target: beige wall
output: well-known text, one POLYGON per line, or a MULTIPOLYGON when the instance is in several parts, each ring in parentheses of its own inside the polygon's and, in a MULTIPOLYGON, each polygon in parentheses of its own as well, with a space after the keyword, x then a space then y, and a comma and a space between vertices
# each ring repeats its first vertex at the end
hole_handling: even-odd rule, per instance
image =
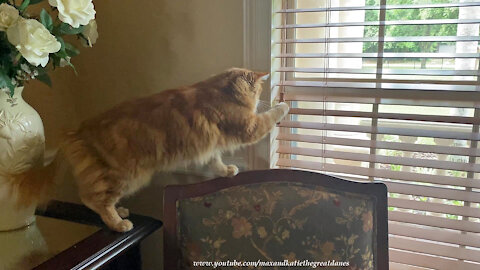
POLYGON ((85 118, 123 100, 160 91, 164 89, 195 82, 229 67, 242 65, 242 2, 233 0, 197 1, 193 0, 171 1, 166 0, 156 1, 140 1, 123 0, 119 1, 95 1, 100 37, 95 47, 85 51, 75 62, 80 75, 73 80, 79 94, 76 103, 78 113, 85 118))
MULTIPOLYGON (((66 68, 51 74, 55 86, 51 89, 35 82, 28 86, 25 95, 26 100, 38 110, 44 121, 49 148, 54 148, 62 132, 78 125, 81 120, 98 113, 123 100, 146 95, 177 86, 194 82, 233 66, 242 66, 243 58, 243 25, 242 0, 167 0, 145 1, 117 0, 115 1, 95 1, 100 38, 94 48, 82 50, 81 55, 73 59, 79 75, 75 76, 72 71, 66 68)), ((198 181, 199 177, 172 175, 159 175, 151 186, 126 200, 124 204, 136 213, 162 218, 162 196, 164 183, 184 183, 198 181)), ((154 236, 146 240, 143 249, 145 269, 160 269, 162 249, 161 232, 157 232, 154 236)), ((61 199, 78 202, 75 188, 70 180, 66 180, 57 197, 61 199)))
POLYGON ((73 84, 71 80, 74 76, 72 70, 63 69, 59 69, 51 73, 51 78, 53 82, 53 87, 51 88, 42 83, 35 81, 28 82, 23 93, 24 99, 34 108, 35 108, 42 118, 44 124, 47 148, 54 149, 63 133, 77 126, 79 118, 75 108, 75 99, 77 95, 73 84))

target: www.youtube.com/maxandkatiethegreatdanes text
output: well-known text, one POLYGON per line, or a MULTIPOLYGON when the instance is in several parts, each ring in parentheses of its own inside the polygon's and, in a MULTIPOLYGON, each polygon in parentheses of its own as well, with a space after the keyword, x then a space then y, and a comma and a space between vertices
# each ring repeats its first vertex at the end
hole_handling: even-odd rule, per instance
POLYGON ((226 261, 194 261, 193 264, 194 267, 210 267, 214 268, 221 267, 280 267, 303 267, 310 268, 314 269, 318 267, 333 267, 331 266, 340 267, 347 267, 350 265, 349 262, 335 261, 336 260, 320 261, 298 260, 268 261, 260 261, 262 260, 254 261, 240 261, 234 260, 232 261, 228 260, 226 261))

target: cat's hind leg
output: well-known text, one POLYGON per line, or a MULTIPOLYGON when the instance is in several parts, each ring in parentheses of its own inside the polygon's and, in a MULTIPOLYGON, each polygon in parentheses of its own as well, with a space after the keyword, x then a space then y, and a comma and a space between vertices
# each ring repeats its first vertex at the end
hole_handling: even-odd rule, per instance
POLYGON ((239 170, 238 167, 232 164, 228 165, 224 164, 221 157, 220 153, 216 153, 212 159, 209 163, 209 166, 214 172, 216 174, 223 177, 232 177, 238 174, 239 170))
POLYGON ((104 223, 111 229, 118 232, 125 232, 131 230, 133 226, 132 222, 127 219, 121 219, 128 216, 128 210, 124 208, 116 208, 115 206, 123 196, 121 181, 113 181, 118 177, 111 176, 107 176, 104 174, 101 176, 87 181, 88 178, 83 178, 83 184, 89 183, 89 185, 82 185, 80 191, 80 197, 83 203, 89 208, 99 214, 104 223))
POLYGON ((71 165, 75 176, 81 200, 87 207, 99 214, 104 223, 111 229, 120 232, 130 231, 134 226, 129 220, 121 218, 115 206, 125 193, 123 190, 125 183, 121 178, 123 174, 120 172, 115 173, 99 155, 97 151, 90 146, 82 139, 73 134, 69 138, 62 146, 65 156, 71 165))

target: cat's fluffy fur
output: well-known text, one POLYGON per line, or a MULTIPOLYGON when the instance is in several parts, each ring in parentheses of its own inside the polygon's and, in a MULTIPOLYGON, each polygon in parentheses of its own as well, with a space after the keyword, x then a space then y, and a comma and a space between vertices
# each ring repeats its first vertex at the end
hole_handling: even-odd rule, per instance
MULTIPOLYGON (((206 80, 189 86, 163 91, 157 94, 123 103, 106 112, 84 122, 77 131, 69 133, 59 148, 72 167, 82 202, 100 215, 105 224, 113 230, 123 232, 132 229, 133 225, 128 219, 122 219, 129 215, 127 209, 117 209, 116 205, 121 198, 133 193, 150 182, 154 172, 171 170, 186 163, 208 163, 215 173, 221 176, 235 176, 239 169, 234 165, 225 165, 221 158, 222 152, 233 150, 242 146, 255 143, 267 135, 272 129, 288 112, 288 104, 281 103, 264 113, 256 113, 256 107, 260 97, 262 77, 268 73, 257 73, 245 69, 233 68, 206 80)), ((35 173, 48 176, 45 169, 38 169, 35 173)), ((29 180, 24 175, 23 180, 29 180)))

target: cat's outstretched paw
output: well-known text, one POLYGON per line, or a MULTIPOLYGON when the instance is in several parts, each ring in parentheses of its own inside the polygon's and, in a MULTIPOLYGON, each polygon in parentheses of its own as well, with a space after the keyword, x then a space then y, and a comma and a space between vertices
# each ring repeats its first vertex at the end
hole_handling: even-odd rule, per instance
POLYGON ((228 177, 232 177, 238 174, 239 170, 237 166, 235 165, 227 165, 226 176, 228 177))
POLYGON ((116 209, 118 214, 121 218, 127 218, 129 215, 129 209, 123 207, 119 207, 116 209))
POLYGON ((280 109, 282 113, 282 114, 278 120, 279 122, 282 119, 288 114, 289 110, 289 105, 287 103, 283 102, 279 103, 274 107, 280 109))
POLYGON ((126 232, 131 230, 132 228, 133 230, 133 224, 130 220, 126 219, 125 219, 115 224, 115 225, 112 229, 118 232, 126 232))

